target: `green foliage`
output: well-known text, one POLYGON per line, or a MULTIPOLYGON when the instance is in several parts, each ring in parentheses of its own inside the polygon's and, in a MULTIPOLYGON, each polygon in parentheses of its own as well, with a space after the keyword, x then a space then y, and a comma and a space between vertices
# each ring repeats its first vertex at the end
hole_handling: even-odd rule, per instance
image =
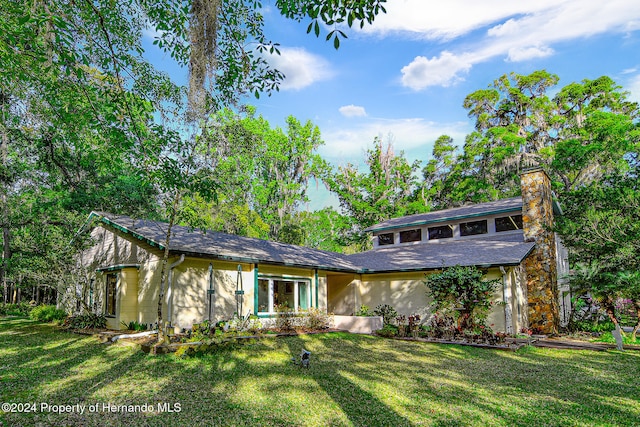
POLYGON ((275 322, 276 329, 287 332, 289 331, 293 331, 297 325, 300 315, 297 313, 285 303, 276 307, 277 312, 275 322))
POLYGON ((322 179, 331 191, 337 195, 342 209, 351 217, 359 235, 359 241, 360 245, 366 245, 367 239, 363 231, 367 227, 388 219, 414 213, 423 212, 427 209, 423 201, 416 198, 416 191, 417 183, 416 173, 419 169, 420 161, 409 163, 402 152, 398 156, 394 152, 390 143, 384 148, 381 139, 375 138, 373 149, 368 149, 365 161, 368 168, 368 172, 361 172, 353 163, 338 167, 336 171, 326 163, 320 165, 322 179))
POLYGON ((333 45, 337 50, 340 45, 340 40, 348 37, 336 24, 346 24, 349 28, 356 24, 361 28, 366 24, 372 24, 376 16, 380 13, 386 13, 384 6, 385 0, 367 0, 356 2, 345 0, 308 0, 303 2, 292 0, 277 0, 276 5, 285 17, 301 21, 307 18, 311 20, 307 28, 307 33, 314 33, 318 38, 320 34, 321 22, 332 29, 326 36, 327 41, 333 38, 333 45))
POLYGON ((312 212, 306 211, 302 211, 297 213, 294 219, 304 231, 305 240, 303 246, 309 247, 322 250, 343 253, 351 253, 358 252, 361 246, 358 244, 360 236, 355 236, 353 221, 350 217, 341 214, 331 207, 328 207, 321 210, 312 212))
POLYGON ((444 269, 441 273, 426 274, 425 281, 427 293, 432 300, 433 310, 443 316, 451 316, 457 319, 458 327, 464 329, 472 329, 477 326, 483 326, 489 310, 493 303, 493 294, 501 281, 497 280, 483 280, 484 273, 476 267, 464 267, 460 265, 444 269))
POLYGON ((638 181, 638 165, 631 162, 629 172, 615 174, 565 194, 563 201, 563 215, 558 218, 555 229, 559 233, 570 252, 570 258, 574 266, 573 273, 569 278, 574 295, 590 295, 604 308, 612 321, 618 322, 619 316, 616 312, 615 302, 620 298, 626 298, 640 306, 640 273, 636 270, 640 259, 640 187, 638 181))
POLYGON ((361 305, 360 307, 355 314, 357 316, 368 317, 373 315, 373 314, 370 309, 367 305, 361 305))
POLYGON ((374 309, 373 314, 377 316, 381 316, 383 319, 383 325, 391 325, 395 321, 398 314, 396 310, 391 306, 387 304, 381 304, 374 309))
POLYGON ((107 320, 105 316, 100 314, 88 313, 77 315, 68 317, 64 322, 64 326, 71 329, 102 329, 106 328, 107 320))
POLYGON ((147 329, 147 325, 142 323, 136 322, 138 321, 133 320, 128 323, 122 322, 121 323, 126 329, 134 331, 140 331, 138 332, 144 331, 147 329))
POLYGON ((327 329, 331 327, 332 320, 331 315, 320 309, 311 307, 303 313, 304 317, 304 327, 309 330, 315 331, 319 331, 327 329))
MULTIPOLYGON (((597 342, 601 342, 613 344, 617 344, 615 339, 610 331, 614 329, 613 324, 611 324, 612 328, 608 330, 593 341, 597 342)), ((624 345, 633 345, 640 346, 640 339, 634 337, 630 335, 626 335, 622 337, 624 345)), ((596 332, 602 332, 601 330, 596 332)))
POLYGON ((609 320, 603 321, 597 321, 580 320, 582 321, 570 322, 568 328, 570 331, 575 332, 579 331, 584 332, 592 332, 594 333, 609 332, 615 329, 615 324, 609 320))
POLYGON ((380 329, 375 332, 378 335, 383 337, 390 338, 398 335, 399 329, 397 326, 390 324, 384 324, 383 328, 380 329))
POLYGON ((26 302, 22 302, 18 304, 6 303, 0 303, 0 316, 28 316, 34 307, 26 302))
POLYGON ((444 135, 434 146, 433 158, 423 172, 425 182, 423 189, 426 198, 436 207, 449 207, 466 202, 480 202, 518 195, 520 191, 518 174, 524 167, 541 166, 548 172, 557 191, 570 191, 578 188, 624 166, 626 156, 640 140, 640 129, 636 126, 640 111, 637 103, 628 101, 628 94, 609 77, 603 76, 593 80, 586 79, 579 83, 575 82, 556 90, 559 78, 543 69, 527 75, 513 73, 501 76, 487 89, 480 89, 468 95, 462 104, 475 121, 475 131, 467 136, 462 153, 456 156, 450 140, 444 135), (548 92, 558 91, 553 98, 548 92))
POLYGON ((259 231, 259 236, 287 243, 304 244, 306 237, 305 231, 295 218, 296 211, 307 199, 307 183, 319 158, 316 151, 323 142, 318 128, 309 121, 303 124, 293 116, 288 116, 286 131, 278 127, 274 128, 261 116, 255 118, 255 108, 248 107, 238 114, 224 109, 210 119, 217 125, 209 128, 202 138, 202 150, 210 156, 214 170, 214 179, 223 194, 221 211, 214 205, 212 211, 217 226, 230 231, 259 231), (249 223, 239 230, 237 223, 249 223))
POLYGON ((42 305, 33 308, 29 313, 29 317, 34 320, 47 323, 51 322, 55 322, 59 323, 66 319, 67 315, 65 311, 61 309, 57 309, 56 306, 50 305, 42 305))

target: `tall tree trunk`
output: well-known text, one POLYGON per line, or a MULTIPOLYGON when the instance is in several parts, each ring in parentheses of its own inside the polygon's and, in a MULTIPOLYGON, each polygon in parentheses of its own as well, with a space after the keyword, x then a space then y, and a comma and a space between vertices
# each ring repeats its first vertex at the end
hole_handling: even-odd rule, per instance
MULTIPOLYGON (((11 255, 9 217, 7 198, 8 188, 8 181, 1 182, 0 199, 0 206, 2 213, 2 234, 3 238, 2 257, 2 262, 0 266, 0 283, 2 283, 6 302, 8 293, 7 274, 9 262, 11 255)), ((2 117, 0 125, 1 138, 0 139, 0 161, 4 170, 7 164, 8 146, 8 137, 7 130, 5 126, 6 121, 4 116, 8 101, 8 96, 4 92, 0 92, 0 105, 2 117)))
POLYGON ((165 340, 165 328, 163 322, 163 302, 165 293, 165 289, 168 273, 169 246, 170 242, 172 229, 176 220, 178 207, 179 205, 181 196, 178 191, 174 198, 170 212, 168 227, 166 232, 162 262, 162 267, 160 281, 160 286, 158 298, 157 316, 158 330, 158 334, 157 345, 162 344, 165 340))
POLYGON ((603 299, 603 304, 607 315, 612 322, 616 327, 619 323, 617 318, 615 315, 615 311, 614 300, 610 297, 608 296, 603 299))

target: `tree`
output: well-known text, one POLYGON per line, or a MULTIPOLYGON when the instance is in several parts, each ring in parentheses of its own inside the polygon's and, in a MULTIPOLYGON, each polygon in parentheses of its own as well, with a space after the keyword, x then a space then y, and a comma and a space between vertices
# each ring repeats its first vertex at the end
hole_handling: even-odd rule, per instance
MULTIPOLYGON (((365 161, 369 172, 361 172, 353 163, 338 167, 337 171, 327 164, 322 167, 322 179, 329 189, 338 196, 341 207, 346 214, 352 218, 357 225, 360 233, 366 228, 384 220, 426 210, 424 202, 416 199, 417 180, 416 175, 420 165, 419 160, 409 164, 402 152, 398 155, 394 154, 391 142, 384 147, 380 139, 376 138, 372 149, 367 150, 365 161)), ((361 241, 365 239, 362 235, 361 241)))
POLYGON ((426 205, 432 208, 446 207, 449 195, 452 190, 451 185, 451 180, 447 179, 450 175, 457 159, 455 152, 457 148, 452 138, 446 135, 442 135, 435 141, 432 153, 432 157, 422 170, 423 181, 419 189, 420 193, 417 198, 425 201, 426 205))
MULTIPOLYGON (((29 120, 19 119, 20 114, 2 114, 2 154, 19 147, 15 141, 29 141, 25 146, 37 150, 20 152, 32 162, 34 174, 49 174, 62 181, 78 195, 84 192, 86 172, 92 172, 92 160, 104 166, 105 154, 121 153, 139 173, 130 176, 141 179, 141 186, 158 192, 170 224, 165 247, 169 247, 171 227, 186 211, 181 208, 185 197, 209 197, 213 193, 202 185, 212 179, 199 165, 198 130, 187 131, 176 124, 186 120, 196 123, 224 106, 235 105, 248 93, 271 92, 283 75, 269 68, 260 51, 277 51, 277 45, 264 37, 260 2, 250 0, 194 0, 190 2, 136 0, 118 4, 117 9, 111 2, 28 2, 0 0, 3 15, 0 19, 0 89, 2 100, 11 99, 12 108, 27 110, 29 120), (157 31, 156 44, 184 66, 189 65, 190 79, 187 116, 183 107, 184 90, 173 84, 167 75, 158 72, 143 58, 142 35, 148 26, 157 31)), ((275 4, 286 16, 300 20, 310 18, 317 36, 320 22, 331 24, 372 22, 376 14, 384 11, 383 0, 370 0, 355 3, 344 0, 311 1, 281 0, 275 4)), ((3 219, 3 248, 10 246, 10 232, 14 227, 7 218, 3 219)), ((6 272, 11 253, 4 249, 2 275, 6 272)), ((336 48, 344 34, 338 30, 331 32, 336 48)), ((2 192, 3 212, 7 212, 8 189, 2 192)), ((163 279, 166 272, 167 250, 163 260, 163 279)), ((3 154, 3 173, 9 163, 3 154)), ((80 210, 88 205, 82 203, 72 207, 80 210)), ((2 180, 8 185, 18 180, 2 180)))
POLYGON ((351 218, 341 214, 331 207, 328 207, 321 210, 312 212, 302 211, 297 213, 296 219, 299 223, 301 228, 305 231, 303 245, 312 248, 341 253, 354 253, 358 251, 357 239, 354 239, 354 225, 351 218))
MULTIPOLYGON (((609 175, 600 181, 593 182, 563 195, 563 215, 557 218, 556 231, 561 235, 563 242, 568 248, 575 272, 569 279, 575 293, 587 293, 598 300, 613 323, 619 328, 615 312, 615 303, 617 298, 627 298, 633 300, 636 307, 640 308, 640 276, 636 268, 640 260, 640 185, 638 179, 639 167, 633 164, 630 170, 609 175)), ((640 316, 633 332, 634 340, 640 325, 640 316)))
POLYGON ((278 127, 274 128, 261 116, 256 117, 254 108, 246 108, 244 114, 236 114, 228 110, 218 113, 215 118, 216 126, 211 126, 203 137, 206 150, 213 154, 211 166, 217 176, 226 199, 232 206, 247 206, 261 218, 262 222, 269 225, 269 238, 290 243, 300 243, 303 239, 296 230, 297 224, 294 217, 300 205, 308 200, 306 195, 308 180, 313 176, 314 166, 319 160, 316 150, 323 142, 318 128, 309 121, 303 124, 293 116, 288 116, 286 131, 278 127), (280 231, 284 229, 288 231, 284 234, 280 231))
POLYGON ((493 302, 493 295, 501 280, 483 280, 484 273, 475 267, 464 267, 458 265, 445 269, 441 272, 426 275, 425 281, 428 295, 432 300, 434 310, 444 316, 453 317, 457 322, 459 329, 471 330, 479 326, 486 326, 484 322, 493 302))
POLYGON ((626 93, 607 76, 566 85, 553 98, 547 93, 558 85, 559 77, 542 70, 526 75, 512 74, 500 76, 489 88, 476 91, 466 97, 463 104, 471 118, 475 118, 475 131, 467 136, 463 151, 445 181, 445 185, 454 191, 448 192, 448 204, 452 205, 468 201, 478 202, 519 195, 519 173, 524 167, 543 166, 548 172, 557 191, 568 191, 598 179, 624 163, 624 156, 640 139, 636 121, 640 112, 638 104, 628 101, 626 93))

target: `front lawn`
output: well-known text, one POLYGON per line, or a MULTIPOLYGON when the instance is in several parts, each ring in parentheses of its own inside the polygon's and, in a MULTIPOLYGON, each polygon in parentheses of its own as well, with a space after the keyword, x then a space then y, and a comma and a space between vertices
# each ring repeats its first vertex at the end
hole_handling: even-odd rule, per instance
POLYGON ((640 421, 640 351, 612 352, 573 351, 529 348, 514 352, 390 340, 368 336, 330 334, 266 339, 199 358, 179 359, 172 355, 149 356, 130 346, 100 344, 93 338, 60 331, 56 327, 18 318, 0 318, 0 402, 20 404, 35 403, 36 413, 0 413, 0 425, 16 425, 203 426, 284 426, 288 425, 339 426, 439 426, 480 425, 484 426, 541 425, 638 425, 640 421), (303 347, 312 352, 310 369, 305 369, 291 363, 291 357, 298 355, 303 347), (52 413, 53 405, 76 405, 64 409, 75 412, 61 414, 52 413), (77 413, 84 406, 84 414, 77 413))

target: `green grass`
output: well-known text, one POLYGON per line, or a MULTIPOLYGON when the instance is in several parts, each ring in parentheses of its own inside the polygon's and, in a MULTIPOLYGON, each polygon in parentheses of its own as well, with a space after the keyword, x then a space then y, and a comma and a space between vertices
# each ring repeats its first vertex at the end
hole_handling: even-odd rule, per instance
MULTIPOLYGON (((612 332, 605 332, 598 338, 593 340, 593 342, 600 342, 614 344, 616 343, 615 339, 612 334, 612 332)), ((633 345, 640 345, 640 336, 636 337, 636 339, 634 342, 632 339, 631 333, 626 333, 623 337, 624 344, 633 345)))
POLYGON ((0 425, 127 426, 200 425, 245 426, 409 426, 455 426, 464 425, 503 426, 640 425, 640 383, 638 379, 639 351, 615 352, 568 351, 530 348, 512 352, 389 340, 368 336, 330 334, 266 339, 200 358, 178 359, 172 355, 148 356, 130 346, 99 344, 95 339, 60 331, 55 326, 36 323, 26 319, 0 318, 0 402, 100 405, 180 404, 180 412, 116 413, 100 410, 94 413, 77 414, 27 413, 0 413, 0 425), (289 362, 304 347, 312 352, 311 368, 305 370, 289 362))

